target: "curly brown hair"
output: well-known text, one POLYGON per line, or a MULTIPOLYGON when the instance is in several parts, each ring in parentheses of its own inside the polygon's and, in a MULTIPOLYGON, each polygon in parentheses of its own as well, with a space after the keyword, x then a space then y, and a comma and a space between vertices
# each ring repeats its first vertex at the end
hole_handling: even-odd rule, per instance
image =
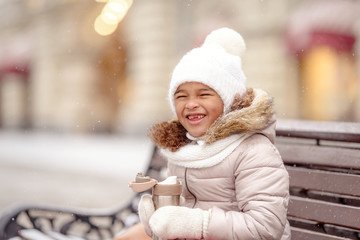
POLYGON ((230 111, 239 110, 246 107, 249 107, 253 101, 254 97, 255 97, 254 92, 255 91, 251 88, 248 88, 245 93, 241 96, 238 93, 234 98, 234 100, 230 108, 230 111))
POLYGON ((167 148, 171 151, 175 152, 176 151, 181 147, 192 141, 187 138, 186 137, 186 130, 177 119, 176 121, 162 122, 158 123, 154 125, 149 129, 148 134, 151 140, 155 143, 157 143, 158 147, 163 148, 167 148))

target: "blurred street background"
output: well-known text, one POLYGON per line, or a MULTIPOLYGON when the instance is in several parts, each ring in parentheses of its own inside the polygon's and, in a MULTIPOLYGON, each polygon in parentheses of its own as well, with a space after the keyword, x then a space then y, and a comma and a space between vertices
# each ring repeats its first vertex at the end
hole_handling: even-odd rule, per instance
POLYGON ((44 132, 15 132, 1 131, 0 136, 0 151, 1 155, 0 170, 0 213, 7 208, 11 209, 23 204, 37 204, 56 205, 66 207, 89 208, 114 208, 126 203, 133 195, 127 184, 134 179, 137 173, 145 170, 152 153, 153 147, 149 140, 145 138, 131 137, 123 137, 103 135, 86 136, 76 135, 61 135, 44 132))
POLYGON ((146 136, 147 127, 158 121, 168 120, 173 117, 167 101, 167 91, 172 70, 180 58, 189 50, 201 45, 208 32, 220 27, 230 27, 242 34, 247 45, 247 51, 242 59, 248 87, 262 88, 274 97, 277 118, 356 122, 360 121, 360 1, 354 0, 115 0, 0 0, 0 213, 8 207, 23 203, 38 203, 95 208, 112 207, 132 196, 126 184, 138 171, 146 168, 146 161, 150 158, 152 146, 146 136))

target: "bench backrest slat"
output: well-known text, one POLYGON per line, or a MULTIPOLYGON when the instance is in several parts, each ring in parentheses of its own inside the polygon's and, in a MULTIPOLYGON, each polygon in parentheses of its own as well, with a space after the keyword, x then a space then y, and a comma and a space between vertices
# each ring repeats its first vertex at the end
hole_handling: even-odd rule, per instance
POLYGON ((288 213, 289 216, 298 217, 309 220, 318 221, 331 224, 348 227, 360 230, 360 208, 345 205, 335 204, 323 201, 293 196, 291 196, 288 213))
POLYGON ((291 177, 290 180, 290 187, 306 189, 307 190, 313 190, 326 192, 330 193, 347 195, 360 197, 360 175, 324 171, 311 169, 307 169, 296 167, 287 166, 287 169, 291 177))
POLYGON ((288 164, 308 164, 341 168, 356 169, 360 169, 360 160, 359 149, 343 148, 324 146, 311 145, 303 144, 288 144, 280 142, 277 142, 276 145, 280 152, 285 163, 288 164))
POLYGON ((311 231, 304 229, 293 227, 291 227, 291 232, 292 234, 291 239, 294 240, 314 239, 319 240, 344 240, 344 238, 335 236, 311 231))
POLYGON ((308 138, 322 140, 342 141, 347 142, 355 142, 360 143, 360 123, 340 122, 323 122, 300 120, 286 120, 282 119, 277 121, 277 136, 295 137, 302 138, 308 138))

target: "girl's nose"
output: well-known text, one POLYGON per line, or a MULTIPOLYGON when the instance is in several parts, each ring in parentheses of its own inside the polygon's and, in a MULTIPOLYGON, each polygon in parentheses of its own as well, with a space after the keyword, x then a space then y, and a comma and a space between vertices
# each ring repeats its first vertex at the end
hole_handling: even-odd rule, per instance
POLYGON ((189 99, 188 102, 187 102, 185 107, 188 109, 194 109, 199 107, 199 103, 194 99, 189 99))

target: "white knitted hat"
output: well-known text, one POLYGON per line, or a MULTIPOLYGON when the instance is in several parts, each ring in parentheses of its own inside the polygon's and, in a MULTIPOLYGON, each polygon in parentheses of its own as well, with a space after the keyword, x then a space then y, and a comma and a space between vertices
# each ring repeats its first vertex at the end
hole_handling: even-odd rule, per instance
POLYGON ((240 56, 244 53, 246 48, 245 43, 240 34, 233 30, 228 28, 220 28, 212 32, 206 37, 205 41, 201 47, 193 49, 186 54, 182 58, 174 69, 170 83, 169 94, 169 99, 172 110, 175 114, 174 94, 179 86, 186 82, 199 82, 208 86, 215 90, 221 98, 224 104, 224 113, 228 113, 230 111, 230 107, 236 94, 242 95, 246 90, 245 82, 247 81, 242 69, 242 64, 240 56))

